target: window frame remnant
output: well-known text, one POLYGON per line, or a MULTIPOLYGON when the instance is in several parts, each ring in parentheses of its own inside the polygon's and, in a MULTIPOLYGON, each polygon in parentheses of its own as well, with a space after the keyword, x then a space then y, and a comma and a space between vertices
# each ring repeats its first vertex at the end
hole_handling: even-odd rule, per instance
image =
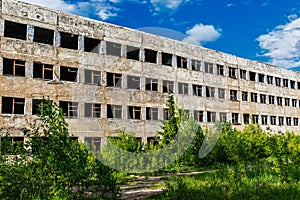
POLYGON ((93 38, 85 37, 84 38, 84 52, 94 53, 99 54, 99 49, 101 42, 101 41, 102 40, 93 38))
POLYGON ((79 48, 79 43, 78 45, 79 41, 78 43, 79 39, 79 36, 75 34, 64 32, 60 32, 60 39, 61 37, 60 46, 61 48, 65 48, 74 50, 78 50, 79 48))
POLYGON ((4 37, 12 38, 16 39, 25 40, 27 39, 27 24, 19 23, 7 20, 4 20, 4 37))
POLYGON ((286 117, 286 124, 287 126, 291 126, 292 124, 292 118, 290 117, 286 117))
POLYGON ((242 91, 242 101, 248 101, 248 92, 244 91, 242 91))
POLYGON ((241 69, 240 70, 240 79, 248 80, 247 79, 247 70, 241 69))
POLYGON ((294 126, 298 126, 299 124, 299 118, 295 117, 293 119, 293 124, 294 126))
POLYGON ((231 67, 227 68, 229 69, 229 77, 235 79, 237 78, 237 73, 236 72, 237 68, 231 67))
POLYGON ((193 95, 196 96, 202 96, 202 92, 203 88, 202 90, 202 85, 198 85, 194 84, 192 85, 193 89, 193 95))
POLYGON ((99 103, 84 103, 84 117, 89 118, 101 118, 101 104, 99 103))
POLYGON ((154 91, 158 91, 158 79, 146 78, 146 81, 145 90, 154 91))
POLYGON ((251 92, 251 102, 257 103, 258 101, 258 94, 253 92, 251 92))
POLYGON ((33 42, 41 43, 44 44, 53 45, 54 43, 54 30, 49 29, 36 26, 34 28, 34 35, 33 42))
POLYGON ((256 73, 254 72, 249 71, 249 79, 250 81, 254 81, 255 83, 256 79, 256 73))
POLYGON ((261 124, 264 125, 268 125, 268 116, 266 115, 261 115, 261 124))
POLYGON ((169 53, 162 52, 161 55, 161 61, 162 65, 171 66, 173 66, 173 55, 169 53))
POLYGON ((283 105, 282 101, 282 97, 277 97, 277 105, 282 106, 283 105))
POLYGON ((88 145, 88 149, 90 152, 94 152, 99 153, 101 150, 101 137, 86 137, 84 138, 85 144, 86 145, 88 145))
POLYGON ((279 77, 275 77, 275 85, 281 87, 281 78, 279 77))
POLYGON ((290 98, 284 98, 285 104, 285 106, 290 106, 290 98))
POLYGON ((289 85, 288 84, 289 80, 287 79, 283 79, 283 87, 287 87, 288 89, 289 85))
POLYGON ((130 89, 138 89, 139 91, 140 87, 140 82, 141 82, 140 80, 141 78, 137 76, 127 75, 127 88, 130 89))
POLYGON ((188 68, 187 62, 187 58, 185 58, 180 56, 176 56, 177 62, 177 68, 181 68, 186 69, 188 68))
POLYGON ((233 101, 238 101, 238 91, 236 90, 230 90, 230 100, 233 101))
POLYGON ((169 120, 170 118, 170 114, 168 109, 166 108, 164 108, 163 111, 163 120, 169 120))
POLYGON ((188 83, 178 82, 178 94, 183 94, 188 95, 189 93, 189 84, 188 83))
POLYGON ((141 117, 141 112, 142 108, 139 106, 128 106, 128 119, 139 120, 143 119, 141 117))
POLYGON ((194 119, 198 122, 204 122, 204 112, 200 110, 194 110, 194 119))
POLYGON ((154 121, 158 121, 158 108, 150 107, 146 107, 146 120, 154 121))
POLYGON ((201 71, 201 61, 193 59, 191 60, 192 70, 197 71, 201 71))
POLYGON ((15 59, 3 58, 3 75, 6 76, 14 76, 25 77, 26 71, 26 66, 25 68, 26 61, 15 59))
POLYGON ((225 70, 224 68, 226 68, 222 65, 218 64, 216 65, 217 67, 217 75, 224 76, 225 76, 225 72, 224 74, 225 70))
POLYGON ((107 78, 106 83, 107 81, 106 86, 109 87, 115 87, 122 88, 122 74, 117 73, 113 73, 107 72, 106 74, 107 78))
MULTIPOLYGON (((42 114, 40 109, 43 109, 44 103, 45 105, 45 100, 43 99, 32 99, 32 115, 38 115, 42 114)), ((51 102, 53 101, 51 100, 50 100, 51 102)))
POLYGON ((216 112, 207 111, 207 122, 210 123, 216 122, 216 112))
POLYGON ((168 92, 173 93, 174 93, 174 85, 175 87, 174 82, 175 81, 163 80, 163 93, 170 93, 168 92))
POLYGON ((144 49, 145 62, 156 64, 157 64, 157 57, 158 51, 153 50, 149 49, 144 49))
POLYGON ((25 111, 25 98, 12 97, 8 97, 2 96, 2 114, 15 114, 24 115, 25 111))
POLYGON ((59 101, 59 106, 63 111, 65 117, 68 118, 78 118, 79 116, 78 106, 78 102, 63 101, 59 101))
POLYGON ((45 80, 53 80, 53 65, 46 64, 35 62, 33 64, 33 78, 35 78, 45 80))
POLYGON ((232 124, 237 125, 239 124, 239 113, 232 113, 232 124))
POLYGON ((243 120, 244 124, 249 124, 250 122, 250 114, 243 114, 243 120))
POLYGON ((62 81, 77 82, 78 70, 78 68, 65 66, 60 66, 60 80, 62 81))
POLYGON ((271 95, 269 95, 269 104, 270 104, 274 105, 275 103, 275 96, 271 95))
POLYGON ((122 109, 122 105, 117 105, 107 104, 107 118, 110 119, 122 119, 122 113, 123 115, 122 109))
POLYGON ((140 56, 140 48, 138 47, 131 46, 127 45, 126 48, 126 58, 129 59, 139 61, 140 59, 139 60, 140 56))
POLYGON ((204 62, 204 72, 207 73, 213 74, 214 72, 214 67, 213 63, 208 62, 204 62))
POLYGON ((292 99, 292 107, 297 107, 297 99, 292 99))
POLYGON ((84 69, 84 82, 85 84, 94 85, 100 86, 101 84, 101 71, 96 70, 84 69))
POLYGON ((265 104, 266 104, 266 99, 268 97, 264 94, 260 94, 260 103, 265 104))
POLYGON ((267 75, 267 83, 273 85, 273 76, 267 75))
POLYGON ((258 73, 258 82, 263 83, 264 83, 265 75, 260 73, 258 73))
POLYGON ((226 90, 223 88, 218 88, 218 98, 221 99, 225 99, 226 94, 226 90))
POLYGON ((106 55, 121 57, 121 47, 122 45, 118 43, 107 41, 106 42, 106 55))
POLYGON ((280 116, 278 118, 278 125, 280 126, 284 125, 284 117, 280 116))
POLYGON ((223 112, 220 112, 219 114, 219 118, 220 122, 226 122, 227 120, 227 113, 223 112))
POLYGON ((253 114, 252 115, 252 123, 254 124, 258 124, 259 122, 259 115, 253 114))
POLYGON ((215 87, 206 86, 206 97, 213 97, 211 98, 215 97, 215 87))
POLYGON ((277 116, 270 116, 270 124, 272 125, 276 125, 277 124, 276 117, 277 116))

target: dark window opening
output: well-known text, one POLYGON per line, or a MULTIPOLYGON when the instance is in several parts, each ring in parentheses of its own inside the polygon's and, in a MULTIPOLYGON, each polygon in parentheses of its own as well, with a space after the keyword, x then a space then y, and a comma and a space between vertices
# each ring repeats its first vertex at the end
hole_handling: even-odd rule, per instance
POLYGON ((283 87, 288 87, 288 79, 283 79, 283 87))
POLYGON ((162 65, 172 66, 172 56, 173 58, 172 54, 162 52, 162 65))
POLYGON ((96 118, 100 118, 101 116, 101 104, 93 103, 84 103, 84 117, 96 118))
POLYGON ((261 124, 263 125, 267 125, 268 123, 268 116, 266 115, 262 115, 261 118, 261 124))
POLYGON ((265 75, 263 74, 258 74, 258 76, 259 82, 264 83, 264 79, 265 75))
POLYGON ((292 107, 297 107, 297 99, 292 99, 292 107))
POLYGON ((4 144, 2 145, 1 146, 1 152, 5 153, 6 154, 16 155, 20 153, 24 153, 25 149, 24 148, 24 137, 11 137, 5 136, 0 138, 0 143, 4 144))
POLYGON ((145 62, 153 63, 156 64, 157 62, 157 51, 152 50, 148 49, 144 49, 145 57, 145 62))
POLYGON ((236 80, 237 76, 236 71, 238 69, 230 67, 229 68, 229 77, 231 78, 235 78, 236 80))
POLYGON ((238 94, 237 90, 230 90, 230 100, 233 101, 238 101, 238 94))
POLYGON ((225 76, 223 75, 225 75, 224 70, 224 66, 222 65, 217 64, 217 75, 225 76))
POLYGON ((221 99, 225 99, 225 89, 219 88, 218 91, 218 97, 221 99))
POLYGON ((65 48, 71 49, 78 50, 78 35, 75 35, 70 33, 60 32, 61 39, 60 46, 60 47, 65 48))
POLYGON ((69 67, 61 66, 60 69, 60 80, 67 81, 76 82, 77 80, 77 78, 78 68, 69 67))
POLYGON ((100 152, 101 150, 101 137, 85 137, 85 145, 87 145, 88 150, 91 152, 100 152))
POLYGON ((89 38, 85 37, 84 40, 84 51, 87 52, 95 53, 99 53, 99 49, 100 43, 101 41, 99 39, 89 38))
POLYGON ((214 87, 210 87, 206 86, 206 97, 214 97, 215 95, 215 88, 214 87))
POLYGON ((246 80, 247 78, 247 71, 245 70, 240 69, 240 78, 246 80))
POLYGON ((281 78, 277 77, 275 77, 275 85, 277 86, 281 86, 281 78))
POLYGON ((270 116, 270 124, 272 125, 276 125, 276 116, 270 116))
POLYGON ((33 65, 33 78, 39 78, 45 80, 52 80, 53 78, 53 67, 54 66, 50 65, 39 63, 34 62, 33 65))
POLYGON ((292 118, 290 117, 286 117, 286 124, 287 126, 291 126, 292 124, 292 118))
POLYGON ((282 97, 277 97, 277 105, 282 106, 282 97))
POLYGON ((257 93, 251 93, 251 102, 258 102, 257 93))
POLYGON ((219 114, 220 120, 220 122, 226 122, 227 120, 227 113, 220 112, 222 113, 219 114))
POLYGON ((192 70, 199 71, 201 71, 201 61, 192 59, 192 70))
POLYGON ((285 98, 285 106, 290 106, 290 98, 285 98))
POLYGON ((239 113, 232 113, 232 122, 233 124, 238 125, 239 123, 239 113))
POLYGON ((63 112, 65 117, 71 118, 75 118, 78 117, 78 102, 72 102, 60 101, 59 103, 59 107, 61 108, 63 112))
POLYGON ((265 104, 266 104, 266 95, 264 94, 260 94, 260 103, 265 104))
POLYGON ((120 105, 112 105, 108 104, 107 107, 107 118, 113 118, 122 119, 122 106, 120 105))
POLYGON ((158 108, 146 107, 146 120, 158 120, 158 108))
POLYGON ((155 137, 147 137, 147 144, 149 144, 153 146, 155 146, 159 144, 159 143, 155 137))
POLYGON ((248 92, 242 91, 242 101, 248 101, 248 92))
POLYGON ((204 62, 204 69, 206 73, 210 73, 213 74, 213 63, 204 62))
POLYGON ((216 120, 216 112, 209 112, 208 110, 207 115, 207 122, 211 123, 209 122, 215 122, 216 120))
POLYGON ((169 93, 174 93, 174 82, 173 81, 169 81, 163 80, 163 93, 168 93, 171 92, 169 93))
POLYGON ((298 126, 299 124, 299 119, 297 118, 293 118, 293 124, 294 126, 298 126))
POLYGON ((252 115, 252 123, 254 124, 258 124, 259 119, 259 115, 252 115))
POLYGON ((127 45, 127 50, 126 55, 127 59, 130 59, 139 61, 139 57, 140 49, 138 47, 128 46, 127 45))
POLYGON ((187 59, 179 56, 177 56, 177 66, 178 68, 182 68, 187 69, 187 59))
POLYGON ((140 77, 134 76, 132 76, 128 75, 127 78, 127 88, 130 89, 140 89, 140 77))
POLYGON ((148 90, 153 91, 158 91, 158 79, 156 79, 146 78, 146 85, 145 87, 147 87, 144 89, 148 90))
POLYGON ((194 113, 194 117, 197 122, 203 122, 203 116, 204 118, 203 111, 199 111, 195 110, 194 113))
POLYGON ((3 58, 3 75, 9 75, 25 77, 25 62, 26 61, 3 58))
POLYGON ((53 45, 54 41, 54 31, 52 30, 39 27, 34 27, 34 37, 33 41, 36 42, 46 44, 53 45))
POLYGON ((193 86, 193 95, 198 96, 202 96, 202 86, 200 85, 195 85, 193 84, 192 88, 193 86))
POLYGON ((4 37, 14 38, 24 40, 26 40, 27 34, 27 25, 25 24, 18 23, 5 20, 4 29, 4 37))
POLYGON ((244 124, 249 124, 250 120, 250 115, 248 114, 243 114, 243 118, 244 124))
POLYGON ((279 126, 284 125, 284 117, 281 117, 281 115, 278 119, 279 123, 278 124, 279 126))
POLYGON ((269 76, 268 74, 267 79, 267 83, 269 84, 273 84, 273 76, 269 76))
POLYGON ((275 96, 269 95, 269 104, 275 104, 275 96))
POLYGON ((2 113, 5 114, 24 114, 25 103, 25 99, 23 98, 6 97, 2 97, 2 113))
POLYGON ((170 114, 168 109, 163 109, 163 119, 165 120, 169 120, 170 118, 170 114))
POLYGON ((101 72, 99 71, 84 69, 84 83, 94 85, 101 85, 101 72))
POLYGON ((122 74, 112 73, 107 73, 107 86, 110 87, 122 87, 122 74))
POLYGON ((291 89, 295 89, 296 82, 291 80, 290 83, 290 85, 291 89))
POLYGON ((300 91, 300 82, 297 82, 297 89, 299 89, 300 91))
POLYGON ((110 42, 106 42, 106 53, 107 55, 116 56, 120 57, 121 55, 121 44, 110 42))
POLYGON ((189 90, 189 84, 185 83, 180 83, 179 81, 178 86, 178 93, 181 94, 188 94, 189 90))
POLYGON ((249 80, 252 81, 256 81, 256 73, 254 72, 249 72, 249 80))
POLYGON ((141 107, 133 106, 129 106, 128 109, 129 113, 128 111, 128 119, 139 119, 140 121, 141 117, 141 107))
POLYGON ((32 102, 32 115, 41 115, 43 110, 43 106, 45 105, 45 100, 43 99, 33 99, 32 102))

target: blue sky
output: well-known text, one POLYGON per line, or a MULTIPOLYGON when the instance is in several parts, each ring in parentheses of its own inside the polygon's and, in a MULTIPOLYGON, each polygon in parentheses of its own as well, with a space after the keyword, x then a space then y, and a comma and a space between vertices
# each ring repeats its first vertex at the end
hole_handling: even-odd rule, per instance
POLYGON ((257 60, 275 65, 279 67, 287 68, 300 67, 300 1, 278 0, 198 0, 126 0, 28 0, 21 0, 30 3, 37 4, 58 10, 64 11, 107 22, 136 29, 146 30, 151 32, 153 29, 145 29, 145 27, 158 27, 171 30, 171 32, 162 30, 160 33, 167 33, 168 36, 172 37, 172 30, 186 35, 180 39, 184 38, 187 42, 192 40, 201 46, 253 60, 257 60))

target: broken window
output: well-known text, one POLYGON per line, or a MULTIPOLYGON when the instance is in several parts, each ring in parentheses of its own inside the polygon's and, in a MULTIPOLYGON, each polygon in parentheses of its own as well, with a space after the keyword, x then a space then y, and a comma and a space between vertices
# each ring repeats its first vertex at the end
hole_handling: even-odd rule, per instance
POLYGON ((179 82, 178 85, 178 93, 181 94, 188 94, 189 90, 189 84, 187 83, 183 83, 179 82))
POLYGON ((277 77, 275 77, 275 85, 277 86, 281 86, 281 78, 277 77))
POLYGON ((158 120, 158 108, 148 107, 146 107, 146 120, 158 120))
POLYGON ((72 118, 77 118, 78 116, 78 102, 71 102, 63 101, 59 101, 59 106, 63 111, 65 117, 72 118))
POLYGON ((163 80, 163 93, 168 93, 171 92, 169 93, 174 93, 174 82, 173 81, 169 81, 163 80))
POLYGON ((162 65, 172 66, 172 56, 173 58, 172 54, 162 52, 162 65))
POLYGON ((146 78, 146 84, 145 89, 147 90, 154 91, 158 91, 158 79, 156 79, 146 78))
POLYGON ((249 72, 249 80, 252 81, 256 81, 256 73, 254 72, 249 72))
POLYGON ((257 93, 251 93, 251 102, 258 102, 257 93))
POLYGON ((247 71, 246 70, 240 69, 240 78, 246 80, 247 78, 247 71))
POLYGON ((209 123, 217 121, 216 120, 216 112, 209 112, 208 110, 207 115, 207 122, 209 123))
POLYGON ((220 120, 220 122, 226 122, 227 120, 227 113, 222 112, 219 114, 220 120))
POLYGON ((99 49, 101 41, 99 39, 89 38, 85 37, 84 40, 84 51, 86 52, 99 53, 99 49))
POLYGON ((225 76, 223 75, 225 75, 224 70, 224 66, 222 65, 217 64, 217 75, 225 76))
POLYGON ((194 119, 198 122, 203 122, 203 111, 195 110, 194 113, 194 119))
POLYGON ((60 80, 64 81, 68 81, 75 82, 77 81, 77 78, 78 68, 69 67, 63 66, 61 66, 60 69, 60 80))
POLYGON ((84 83, 86 84, 97 85, 101 85, 101 71, 92 70, 86 69, 84 69, 84 83))
POLYGON ((1 151, 2 153, 16 155, 23 151, 24 154, 24 137, 13 137, 5 136, 0 138, 0 142, 4 144, 5 145, 1 145, 1 151))
POLYGON ((25 24, 18 23, 5 20, 4 25, 4 37, 14 38, 24 40, 26 40, 27 34, 27 25, 25 24))
POLYGON ((269 84, 273 84, 273 76, 267 75, 267 83, 269 84))
POLYGON ((90 152, 100 152, 101 148, 101 137, 85 137, 85 144, 90 152))
POLYGON ((215 88, 213 87, 206 86, 206 97, 214 97, 215 95, 215 88))
POLYGON ((179 56, 177 56, 177 66, 178 68, 182 68, 187 69, 187 59, 179 56))
POLYGON ((165 120, 169 120, 170 118, 170 114, 168 109, 164 108, 163 111, 163 119, 165 120))
POLYGON ((248 92, 244 91, 242 91, 242 101, 248 101, 248 92))
POLYGON ((236 70, 238 69, 230 67, 229 68, 229 77, 232 78, 237 78, 236 70))
POLYGON ((25 104, 25 100, 24 98, 6 97, 2 97, 2 113, 5 114, 24 114, 25 104))
POLYGON ((270 116, 270 124, 272 125, 276 125, 276 116, 270 116))
POLYGON ((293 124, 294 126, 298 126, 299 124, 299 119, 297 118, 293 118, 293 124))
POLYGON ((201 71, 201 61, 192 59, 192 70, 199 71, 201 71))
POLYGON ((60 47, 65 48, 71 49, 78 50, 78 35, 72 34, 73 33, 60 32, 61 41, 60 43, 60 47))
POLYGON ((258 76, 259 82, 264 83, 264 79, 265 75, 263 74, 258 74, 258 76))
POLYGON ((204 69, 206 73, 210 73, 213 74, 213 63, 204 62, 204 69))
POLYGON ((297 89, 300 89, 300 82, 297 82, 297 89))
POLYGON ((288 87, 288 79, 283 79, 283 87, 288 87))
POLYGON ((269 95, 269 104, 275 104, 275 96, 269 95))
POLYGON ((277 97, 277 105, 282 106, 282 97, 277 97))
POLYGON ((33 78, 39 78, 45 80, 52 80, 53 78, 53 65, 51 65, 39 63, 34 62, 33 65, 33 78))
POLYGON ((248 114, 243 114, 243 118, 244 124, 249 124, 250 120, 250 115, 248 114))
POLYGON ((107 107, 107 118, 113 118, 122 119, 122 106, 120 105, 112 105, 108 104, 107 107))
POLYGON ((221 99, 225 99, 225 89, 219 88, 218 89, 218 97, 221 99))
POLYGON ((152 50, 148 49, 144 49, 145 57, 145 62, 153 63, 156 64, 157 62, 157 51, 152 50))
POLYGON ((266 95, 264 94, 260 94, 260 103, 265 104, 266 104, 266 95))
POLYGON ((112 42, 108 42, 107 40, 106 45, 106 55, 116 56, 120 57, 121 55, 121 44, 116 43, 112 42))
POLYGON ((128 106, 128 119, 141 119, 141 107, 135 106, 128 106))
POLYGON ((238 99, 238 94, 237 90, 230 90, 230 100, 235 101, 239 100, 238 99))
POLYGON ((252 115, 252 123, 254 124, 258 124, 259 119, 259 115, 252 115))
POLYGON ((97 103, 84 103, 84 117, 96 118, 100 118, 101 116, 101 104, 97 103))
POLYGON ((297 99, 292 99, 292 107, 297 107, 297 99))
POLYGON ((232 123, 236 125, 239 124, 239 113, 232 113, 232 123))
POLYGON ((291 126, 292 124, 292 118, 290 117, 286 117, 286 124, 287 126, 291 126))
POLYGON ((149 144, 153 146, 155 146, 159 144, 159 141, 154 137, 147 137, 147 144, 149 144))
POLYGON ((122 74, 112 73, 107 73, 107 86, 110 87, 122 87, 122 74))
POLYGON ((200 85, 193 85, 195 84, 192 85, 193 89, 193 95, 198 96, 202 96, 202 86, 200 85))
POLYGON ((267 125, 268 123, 268 116, 266 115, 262 115, 261 118, 261 124, 263 125, 267 125))
POLYGON ((140 89, 140 77, 134 76, 132 76, 128 75, 127 78, 127 88, 130 89, 140 89))
POLYGON ((290 106, 290 98, 285 98, 285 106, 290 106))
POLYGON ((290 81, 290 85, 291 89, 295 89, 295 86, 296 82, 291 80, 290 81))
POLYGON ((140 49, 138 47, 128 46, 127 45, 126 54, 127 59, 130 59, 139 61, 139 57, 140 49))
POLYGON ((280 116, 279 118, 278 116, 278 121, 279 121, 278 125, 280 126, 284 125, 284 117, 280 116))
POLYGON ((32 115, 40 115, 43 113, 41 113, 45 104, 45 100, 43 99, 33 99, 32 102, 32 115))
POLYGON ((25 77, 25 61, 12 59, 4 58, 3 59, 3 75, 9 75, 25 77))
POLYGON ((47 29, 39 27, 34 27, 34 36, 33 41, 36 42, 46 44, 53 45, 54 43, 54 30, 47 29))

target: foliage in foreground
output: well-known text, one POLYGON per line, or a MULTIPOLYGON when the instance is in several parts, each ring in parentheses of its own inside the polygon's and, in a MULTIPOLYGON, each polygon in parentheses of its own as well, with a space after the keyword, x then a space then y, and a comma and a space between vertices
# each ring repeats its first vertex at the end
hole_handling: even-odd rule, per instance
POLYGON ((0 163, 0 195, 1 199, 72 199, 102 197, 114 198, 120 192, 112 175, 112 171, 101 163, 87 151, 83 144, 74 141, 68 133, 67 124, 64 119, 62 111, 56 104, 49 100, 44 100, 43 105, 40 109, 41 113, 39 121, 32 125, 32 130, 26 134, 27 140, 23 147, 16 148, 15 144, 3 142, 1 142, 0 163), (39 128, 38 124, 42 124, 42 128, 39 128))

